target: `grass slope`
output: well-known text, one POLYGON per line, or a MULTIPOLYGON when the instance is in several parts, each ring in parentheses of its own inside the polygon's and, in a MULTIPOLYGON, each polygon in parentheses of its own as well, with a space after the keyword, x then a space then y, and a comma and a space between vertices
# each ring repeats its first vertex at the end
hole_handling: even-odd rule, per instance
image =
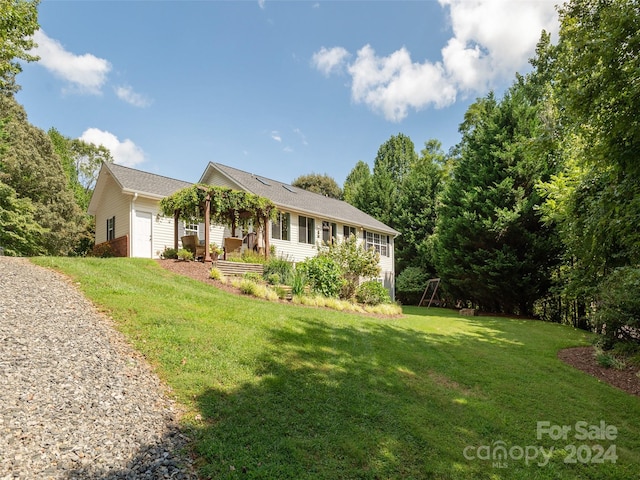
POLYGON ((191 433, 203 478, 304 478, 565 479, 635 479, 640 466, 640 400, 561 363, 555 356, 560 348, 588 344, 590 335, 558 324, 490 317, 463 317, 446 310, 406 307, 404 318, 389 320, 268 302, 232 295, 161 269, 154 262, 134 259, 88 259, 40 258, 34 262, 68 273, 93 302, 112 316, 134 346, 146 356, 190 413, 183 420, 185 429, 191 433), (618 428, 616 439, 576 439, 575 422, 596 426, 603 421, 618 428), (572 427, 566 439, 538 438, 536 427, 539 420, 572 427), (555 449, 546 466, 539 448, 555 449), (528 460, 520 455, 536 451, 538 457, 528 460), (615 462, 596 447, 617 455, 615 462))

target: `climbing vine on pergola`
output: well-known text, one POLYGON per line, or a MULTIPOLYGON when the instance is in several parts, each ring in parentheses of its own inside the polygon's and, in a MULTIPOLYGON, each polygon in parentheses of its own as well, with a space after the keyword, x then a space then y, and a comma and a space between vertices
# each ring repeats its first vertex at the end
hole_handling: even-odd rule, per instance
POLYGON ((178 220, 193 221, 193 219, 204 220, 205 226, 205 261, 210 261, 209 242, 209 232, 211 223, 230 226, 233 236, 238 226, 245 227, 251 222, 256 229, 264 228, 264 245, 265 257, 268 257, 269 247, 268 235, 266 230, 269 220, 275 219, 277 212, 276 206, 268 199, 248 192, 222 187, 200 184, 196 184, 180 190, 161 200, 160 207, 164 215, 174 217, 174 248, 178 248, 178 220))

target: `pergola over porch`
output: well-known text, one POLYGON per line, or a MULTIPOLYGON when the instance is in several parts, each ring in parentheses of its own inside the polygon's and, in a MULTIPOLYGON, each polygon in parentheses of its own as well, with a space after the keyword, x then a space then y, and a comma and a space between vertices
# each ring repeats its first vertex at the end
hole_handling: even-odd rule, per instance
POLYGON ((269 254, 269 238, 267 227, 269 220, 274 219, 277 212, 276 206, 267 198, 258 196, 248 192, 222 187, 200 184, 195 184, 178 191, 160 201, 160 206, 164 215, 174 217, 174 248, 178 250, 179 220, 191 221, 195 219, 203 221, 205 225, 205 251, 204 262, 211 262, 210 243, 210 229, 211 223, 230 226, 233 236, 237 227, 245 227, 252 223, 255 229, 264 231, 263 237, 265 259, 269 254))

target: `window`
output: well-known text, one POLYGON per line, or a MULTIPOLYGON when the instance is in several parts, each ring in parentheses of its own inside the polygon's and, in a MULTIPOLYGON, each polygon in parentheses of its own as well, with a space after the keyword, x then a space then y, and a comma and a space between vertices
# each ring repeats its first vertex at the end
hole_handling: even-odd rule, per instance
POLYGON ((290 240, 289 232, 290 230, 290 213, 278 213, 277 219, 272 222, 272 230, 271 235, 272 239, 286 240, 290 240))
POLYGON ((389 236, 381 235, 377 233, 369 232, 365 232, 365 247, 368 251, 372 246, 381 256, 389 256, 389 236))
POLYGON ((299 242, 302 243, 315 244, 315 237, 314 239, 315 231, 315 219, 306 217, 300 215, 298 220, 299 234, 299 242))
POLYGON ((107 235, 107 241, 114 240, 115 238, 115 216, 112 217, 107 219, 106 229, 107 235))
POLYGON ((322 221, 322 239, 325 244, 332 244, 336 240, 337 234, 337 227, 336 223, 331 223, 327 221, 322 221))
POLYGON ((194 235, 198 235, 198 223, 194 223, 193 221, 189 222, 185 222, 184 225, 184 234, 185 236, 194 235))
POLYGON ((356 229, 357 228, 346 225, 344 225, 343 228, 343 236, 345 240, 351 236, 351 235, 355 236, 356 234, 356 229))

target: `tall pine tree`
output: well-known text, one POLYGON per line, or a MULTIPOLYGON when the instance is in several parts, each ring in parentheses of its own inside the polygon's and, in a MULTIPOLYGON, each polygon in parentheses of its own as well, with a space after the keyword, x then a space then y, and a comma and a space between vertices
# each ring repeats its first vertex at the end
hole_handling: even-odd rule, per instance
POLYGON ((536 85, 523 78, 519 78, 500 102, 491 94, 479 100, 470 107, 461 126, 462 139, 453 169, 453 177, 445 187, 437 225, 436 262, 439 275, 451 294, 460 299, 470 301, 484 310, 531 315, 535 301, 545 295, 551 284, 551 270, 558 263, 559 245, 556 233, 541 221, 537 207, 541 202, 536 186, 539 181, 548 179, 555 172, 554 157, 539 153, 544 150, 538 143, 546 141, 540 92, 536 85))

